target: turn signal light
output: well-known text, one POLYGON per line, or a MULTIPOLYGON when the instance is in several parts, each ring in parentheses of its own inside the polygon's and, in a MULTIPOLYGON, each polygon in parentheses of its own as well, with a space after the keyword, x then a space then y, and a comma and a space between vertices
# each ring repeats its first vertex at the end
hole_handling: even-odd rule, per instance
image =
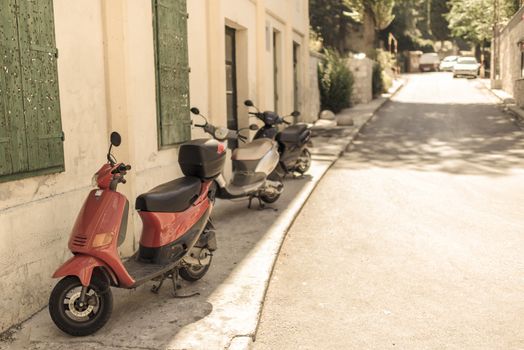
POLYGON ((104 233, 96 234, 91 247, 95 248, 104 246, 108 245, 112 242, 113 238, 113 233, 111 232, 107 232, 109 233, 104 233))

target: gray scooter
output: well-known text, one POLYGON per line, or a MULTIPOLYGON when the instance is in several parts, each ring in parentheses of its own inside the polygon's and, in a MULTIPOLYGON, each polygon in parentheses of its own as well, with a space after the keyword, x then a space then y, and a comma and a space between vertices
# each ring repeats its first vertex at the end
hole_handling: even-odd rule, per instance
POLYGON ((222 127, 217 127, 209 123, 206 117, 201 114, 198 108, 193 107, 190 112, 203 118, 205 122, 204 124, 192 124, 196 127, 202 128, 206 132, 218 141, 237 140, 247 143, 243 146, 232 151, 233 173, 232 180, 228 184, 223 174, 220 174, 215 181, 217 185, 216 197, 222 199, 230 199, 245 198, 249 199, 249 203, 248 208, 251 208, 251 202, 255 197, 259 202, 260 208, 265 208, 264 203, 273 203, 277 201, 283 190, 283 183, 279 180, 269 180, 268 177, 275 169, 279 163, 279 159, 278 142, 267 138, 254 140, 251 142, 247 142, 248 138, 240 134, 242 130, 258 130, 258 126, 254 123, 248 128, 236 130, 232 130, 222 127))

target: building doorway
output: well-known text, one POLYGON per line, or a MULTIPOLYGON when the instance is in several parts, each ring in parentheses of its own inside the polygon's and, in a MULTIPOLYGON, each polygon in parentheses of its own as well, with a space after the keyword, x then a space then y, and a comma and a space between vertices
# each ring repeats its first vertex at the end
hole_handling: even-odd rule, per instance
MULTIPOLYGON (((226 26, 225 29, 225 50, 226 86, 227 116, 227 128, 233 130, 238 130, 238 110, 237 105, 238 101, 237 84, 237 73, 236 50, 236 29, 226 26)), ((229 148, 237 148, 239 143, 235 140, 230 140, 228 143, 229 148)))
POLYGON ((279 107, 278 109, 279 103, 279 77, 280 73, 279 72, 280 42, 280 32, 274 29, 273 34, 273 66, 274 88, 274 111, 279 114, 279 107))
MULTIPOLYGON (((300 70, 300 44, 293 42, 293 81, 294 87, 293 85, 294 106, 294 111, 300 111, 300 88, 299 84, 300 70)), ((296 116, 294 122, 297 123, 296 116)))

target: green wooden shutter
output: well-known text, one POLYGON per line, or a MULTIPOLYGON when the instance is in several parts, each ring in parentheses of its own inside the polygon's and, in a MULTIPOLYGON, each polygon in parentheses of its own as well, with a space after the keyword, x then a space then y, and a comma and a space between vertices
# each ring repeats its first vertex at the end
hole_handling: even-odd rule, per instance
POLYGON ((190 139, 191 133, 190 127, 191 123, 189 111, 189 75, 187 33, 187 13, 186 0, 153 0, 154 14, 155 43, 156 55, 157 102, 159 134, 159 143, 160 147, 184 142, 190 139))
POLYGON ((17 13, 16 0, 0 0, 0 176, 4 176, 27 171, 28 169, 26 141, 22 99, 22 83, 18 39, 17 21, 16 17, 17 13))
POLYGON ((19 18, 18 22, 22 68, 22 75, 25 117, 29 170, 39 170, 53 168, 57 171, 62 171, 64 167, 63 138, 60 114, 57 66, 57 50, 55 46, 55 36, 53 6, 53 0, 24 0, 19 2, 19 18))

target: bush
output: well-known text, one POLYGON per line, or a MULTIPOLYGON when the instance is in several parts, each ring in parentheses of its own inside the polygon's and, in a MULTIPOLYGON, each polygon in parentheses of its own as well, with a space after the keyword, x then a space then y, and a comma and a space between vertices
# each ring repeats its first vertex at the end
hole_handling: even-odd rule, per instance
POLYGON ((396 61, 392 54, 384 50, 378 49, 375 53, 375 59, 376 61, 373 67, 372 88, 373 96, 375 97, 387 91, 391 86, 394 75, 393 71, 396 66, 396 61))
POLYGON ((386 91, 385 90, 383 76, 383 70, 382 65, 378 62, 374 62, 373 66, 372 77, 372 91, 373 97, 375 97, 381 94, 386 91))
POLYGON ((324 58, 320 64, 318 69, 319 79, 319 85, 321 101, 321 106, 322 110, 328 109, 336 113, 340 112, 343 109, 351 106, 351 99, 353 84, 353 77, 351 72, 347 66, 345 61, 338 52, 331 50, 325 50, 324 54, 324 58))

